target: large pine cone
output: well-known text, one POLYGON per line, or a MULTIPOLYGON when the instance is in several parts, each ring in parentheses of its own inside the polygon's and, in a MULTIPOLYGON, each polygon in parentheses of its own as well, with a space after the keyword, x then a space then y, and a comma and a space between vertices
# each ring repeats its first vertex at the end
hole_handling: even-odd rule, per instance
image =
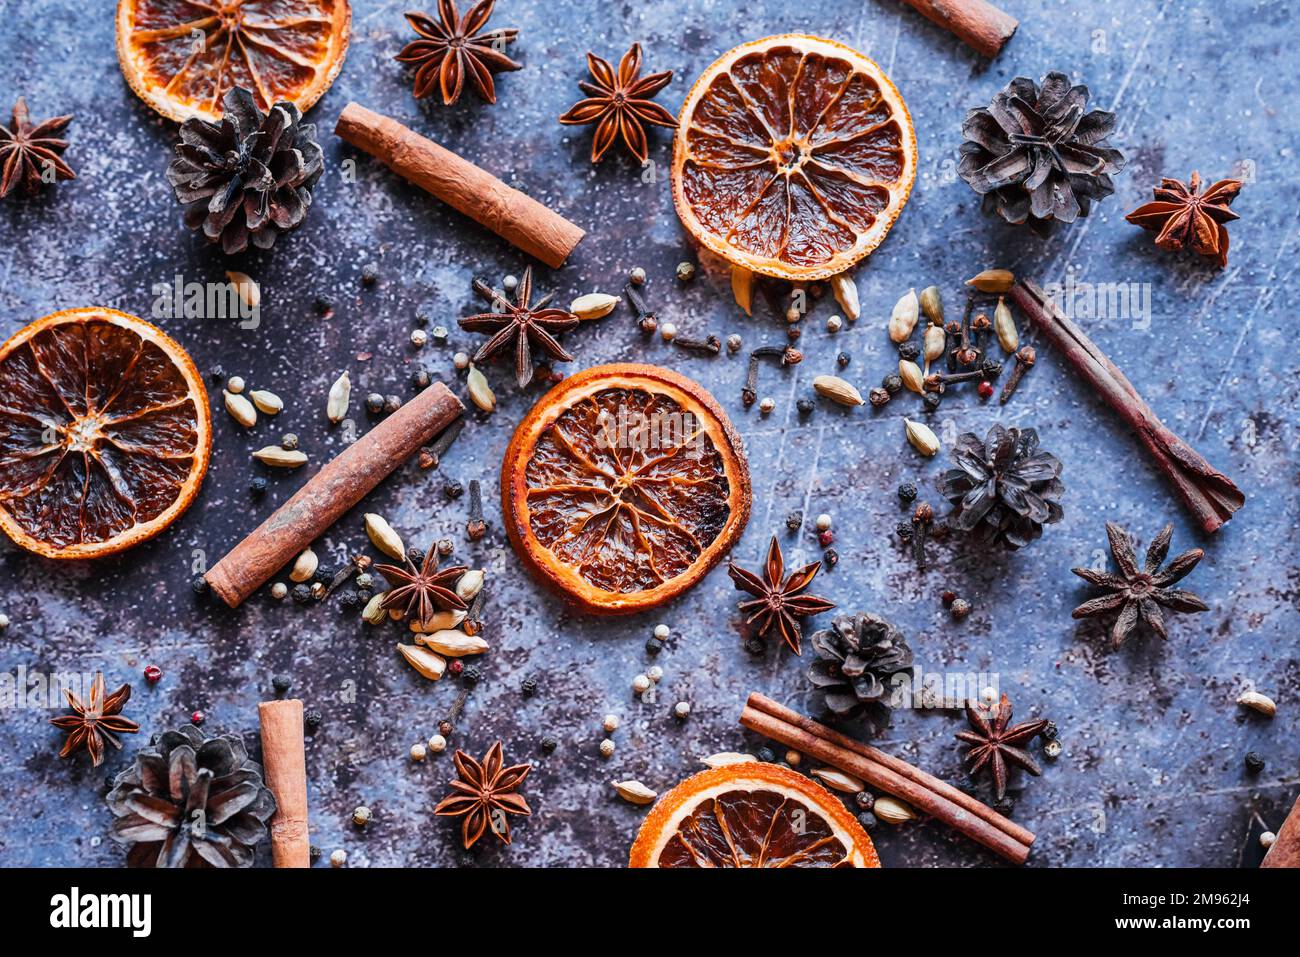
POLYGON ((1088 215, 1091 201, 1110 195, 1115 190, 1109 175, 1124 168, 1124 156, 1103 142, 1115 127, 1115 114, 1098 110, 1084 112, 1090 93, 1085 85, 1071 86, 1067 75, 1053 71, 1042 78, 1040 87, 1027 77, 1018 77, 994 97, 989 107, 970 110, 964 122, 959 175, 982 197, 984 212, 995 211, 1010 223, 1043 226, 1053 219, 1067 223, 1088 215))
POLYGON ((978 530, 988 542, 1000 541, 1010 548, 1021 548, 1041 536, 1043 525, 1059 522, 1064 515, 1059 500, 1065 490, 1060 478, 1062 464, 1054 455, 1038 450, 1039 438, 1035 429, 1007 429, 995 424, 982 442, 975 433, 962 433, 957 440, 950 456, 959 467, 945 472, 937 482, 938 489, 956 508, 946 519, 950 527, 963 531, 978 530))
POLYGON ((834 617, 830 629, 814 633, 810 640, 820 659, 812 664, 807 676, 815 688, 814 708, 846 718, 863 710, 874 710, 873 719, 880 718, 893 688, 889 679, 895 674, 911 671, 914 656, 901 632, 891 623, 873 614, 864 612, 853 615, 842 615, 834 617))
POLYGON ((202 228, 209 241, 220 241, 226 254, 244 251, 250 242, 261 250, 271 248, 278 234, 299 227, 311 203, 311 191, 323 172, 323 154, 315 138, 315 124, 302 124, 299 109, 288 101, 276 103, 266 115, 260 112, 250 91, 236 86, 223 97, 223 118, 219 124, 192 117, 180 127, 180 140, 166 174, 178 200, 185 206, 184 221, 191 229, 202 228))
POLYGON ((155 736, 149 746, 136 754, 134 766, 118 774, 106 801, 115 818, 111 831, 112 838, 128 847, 127 865, 134 867, 248 867, 253 863, 254 847, 268 835, 266 823, 277 808, 272 792, 263 783, 261 766, 250 760, 241 738, 231 735, 208 737, 191 725, 155 736))

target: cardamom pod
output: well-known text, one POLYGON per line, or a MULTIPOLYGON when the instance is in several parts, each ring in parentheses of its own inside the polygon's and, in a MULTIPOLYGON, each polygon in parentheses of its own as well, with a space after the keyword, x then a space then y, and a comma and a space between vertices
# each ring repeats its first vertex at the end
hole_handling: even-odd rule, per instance
POLYGON ((290 572, 289 578, 296 583, 308 582, 315 574, 319 565, 318 556, 309 546, 296 558, 290 572))
POLYGON ((1274 701, 1264 694, 1252 691, 1248 691, 1240 695, 1237 700, 1237 704, 1251 709, 1272 718, 1276 712, 1276 705, 1274 701))
POLYGON ((914 811, 907 805, 887 795, 882 795, 875 799, 872 810, 877 819, 892 824, 901 824, 916 818, 914 811))
POLYGON ((470 601, 482 590, 485 579, 485 572, 479 568, 465 572, 457 581, 455 585, 455 591, 458 597, 465 601, 470 601))
POLYGON ((943 325, 928 325, 925 330, 923 342, 924 348, 924 357, 927 363, 939 358, 944 354, 946 343, 946 334, 943 325))
POLYGON ((223 390, 225 408, 234 420, 244 427, 251 427, 256 423, 257 413, 252 403, 243 395, 223 390))
POLYGON ((256 408, 267 415, 275 415, 284 409, 283 401, 275 394, 266 390, 256 390, 249 393, 249 397, 256 408))
POLYGON ((633 780, 618 782, 613 782, 613 786, 620 797, 632 804, 641 805, 648 805, 656 799, 657 793, 640 782, 633 780))
POLYGON ((1019 346, 1019 336, 1012 312, 1000 295, 994 311, 994 327, 995 333, 1003 350, 1009 354, 1014 354, 1019 346))
POLYGON ((416 642, 445 657, 459 657, 480 654, 488 650, 488 643, 481 637, 468 635, 462 631, 451 629, 445 629, 430 633, 422 634, 416 638, 416 642))
POLYGON ((849 406, 858 406, 863 405, 864 401, 859 391, 853 385, 838 377, 827 375, 821 375, 814 378, 812 384, 815 392, 839 404, 849 406))
POLYGON ((860 303, 856 283, 846 272, 832 277, 830 281, 833 295, 849 321, 856 321, 860 316, 860 303))
POLYGON ((756 762, 757 758, 751 754, 734 752, 720 752, 702 758, 701 763, 710 768, 717 768, 740 763, 756 762))
POLYGON ((981 292, 999 294, 1008 292, 1015 281, 1014 273, 1005 269, 990 269, 983 271, 966 281, 966 285, 971 286, 981 292))
POLYGON ((387 597, 387 592, 377 592, 369 599, 362 612, 362 619, 372 625, 381 625, 387 616, 387 610, 381 607, 383 600, 387 597))
POLYGON ((914 288, 898 300, 894 307, 889 321, 888 328, 890 339, 896 343, 903 343, 911 336, 919 317, 919 301, 914 288))
POLYGON ((740 266, 732 265, 731 270, 731 286, 734 299, 740 308, 748 315, 752 316, 752 296, 754 275, 751 271, 740 266))
POLYGON ((846 793, 856 794, 864 790, 865 786, 863 782, 857 778, 832 768, 819 768, 811 771, 812 776, 820 780, 830 788, 846 793))
POLYGON ((461 624, 467 616, 467 610, 461 609, 439 610, 422 623, 413 617, 408 625, 411 632, 418 634, 431 634, 435 632, 455 628, 461 624))
POLYGON ((900 359, 898 367, 899 375, 905 387, 918 394, 922 394, 924 377, 919 366, 912 360, 900 359))
POLYGON ((397 643, 396 647, 408 663, 420 674, 429 680, 436 681, 442 677, 446 668, 446 663, 445 659, 425 648, 397 643))
POLYGON ((930 323, 942 327, 944 320, 944 312, 939 288, 935 285, 931 285, 923 290, 919 297, 920 309, 930 323))
POLYGON ((281 468, 296 468, 306 463, 308 459, 306 454, 297 450, 286 450, 279 446, 267 446, 252 453, 252 458, 266 465, 281 468))
POLYGON ((234 287, 237 294, 246 307, 254 309, 260 305, 260 288, 257 282, 245 273, 237 271, 227 271, 226 274, 228 279, 234 287))
POLYGON ((467 380, 468 393, 474 404, 482 410, 491 413, 496 409, 496 398, 485 377, 472 363, 468 369, 467 380))
POLYGON ((406 561, 406 551, 401 538, 386 520, 381 516, 375 513, 365 513, 364 518, 366 532, 372 543, 382 552, 399 561, 406 561))
POLYGON ((911 445, 923 456, 930 457, 936 454, 940 447, 939 440, 933 431, 923 423, 913 421, 905 418, 904 420, 907 438, 911 445))
POLYGON ((337 424, 346 417, 350 400, 350 381, 349 374, 345 370, 330 387, 327 400, 327 417, 331 423, 337 424))
POLYGON ((591 293, 579 297, 572 301, 569 311, 583 320, 591 320, 601 318, 608 315, 621 301, 620 297, 599 293, 591 293))

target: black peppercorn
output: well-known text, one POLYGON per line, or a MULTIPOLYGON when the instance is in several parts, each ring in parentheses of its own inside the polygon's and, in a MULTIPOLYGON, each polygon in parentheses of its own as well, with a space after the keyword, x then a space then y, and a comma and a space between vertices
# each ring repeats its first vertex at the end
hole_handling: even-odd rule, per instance
POLYGON ((653 656, 659 654, 662 649, 662 643, 652 637, 652 638, 647 639, 645 647, 646 653, 653 656))
POLYGON ((272 680, 272 684, 274 692, 279 695, 285 694, 291 688, 291 679, 286 675, 278 674, 273 676, 272 680))
POLYGON ((542 738, 540 745, 542 752, 548 754, 553 753, 558 745, 558 741, 553 737, 547 736, 542 738))
POLYGON ((823 561, 828 568, 833 568, 838 564, 839 558, 837 551, 833 548, 827 548, 823 555, 823 561))
POLYGON ((532 697, 537 693, 538 687, 538 680, 533 676, 528 676, 523 681, 521 685, 521 692, 526 697, 532 697))
POLYGON ((900 376, 896 374, 888 374, 882 378, 882 387, 886 389, 891 395, 896 394, 904 387, 900 376))
POLYGON ((1245 759, 1245 766, 1247 771, 1252 774, 1257 774, 1263 771, 1266 765, 1265 759, 1257 752, 1251 751, 1246 754, 1245 759))
POLYGON ((424 560, 425 556, 423 551, 416 547, 412 546, 407 548, 406 553, 406 557, 409 562, 417 567, 421 566, 424 560))
POLYGON ((478 684, 482 677, 480 669, 476 666, 469 666, 464 668, 461 677, 462 682, 468 687, 473 687, 478 684))
POLYGON ((914 360, 920 355, 920 350, 917 344, 910 342, 903 342, 898 347, 898 351, 900 358, 910 361, 914 360))
POLYGON ((1016 803, 1014 799, 1008 796, 1004 797, 994 802, 992 806, 994 810, 1003 815, 1009 817, 1014 810, 1016 803))
POLYGON ((314 308, 317 313, 322 316, 326 316, 333 312, 333 303, 331 299, 323 295, 317 295, 314 300, 314 308))
POLYGON ((763 655, 766 649, 763 641, 759 638, 755 637, 750 637, 744 644, 745 649, 750 655, 759 656, 763 655))
POLYGON ((899 522, 896 526, 895 532, 902 541, 909 541, 913 535, 913 529, 910 523, 904 522, 899 522))
POLYGON ((1055 722, 1048 720, 1040 733, 1040 737, 1048 741, 1056 739, 1059 733, 1058 728, 1055 722))
POLYGON ((368 286, 372 286, 377 280, 379 272, 377 263, 371 262, 365 264, 362 269, 361 278, 363 285, 368 286))
POLYGON ((870 404, 874 407, 878 408, 887 404, 891 400, 891 395, 885 388, 879 387, 870 390, 868 397, 870 404))
POLYGON ((249 488, 250 493, 255 496, 262 496, 267 490, 268 486, 268 482, 266 478, 261 476, 257 476, 250 481, 249 488))
POLYGON ((348 589, 341 594, 340 599, 342 605, 345 609, 354 610, 360 606, 362 602, 360 593, 356 590, 348 589))
POLYGON ((450 738, 454 730, 454 726, 451 721, 445 719, 439 722, 438 731, 444 738, 450 738))
POLYGON ((322 855, 322 851, 317 845, 309 845, 309 860, 314 863, 320 859, 322 855))
POLYGON ((428 371, 421 369, 413 373, 411 377, 411 384, 413 388, 421 390, 428 387, 431 383, 431 377, 428 371))
POLYGON ((323 720, 323 714, 317 709, 313 708, 307 710, 304 715, 304 725, 307 732, 312 733, 319 727, 323 720))
POLYGON ((760 762, 769 763, 775 762, 776 756, 773 750, 765 746, 759 749, 756 756, 760 762))
POLYGON ((874 796, 869 792, 864 790, 856 793, 854 796, 855 804, 863 811, 871 811, 874 806, 874 796))
POLYGON ((365 400, 365 406, 368 412, 375 415, 382 413, 384 408, 384 398, 381 394, 375 393, 369 393, 365 400))
POLYGON ((208 589, 208 584, 204 576, 199 575, 192 580, 191 585, 193 592, 197 595, 201 595, 206 593, 208 589))
POLYGON ((904 503, 910 503, 914 501, 919 493, 915 483, 910 481, 901 484, 898 488, 897 493, 900 500, 904 503))
POLYGON ((444 496, 449 500, 454 500, 460 498, 464 492, 464 486, 459 481, 450 481, 444 487, 444 496))
POLYGON ((858 820, 863 829, 869 832, 875 828, 877 824, 877 817, 870 811, 865 811, 858 815, 858 820))
POLYGON ((402 406, 402 400, 397 395, 385 395, 383 401, 383 412, 390 414, 396 412, 402 406))
POLYGON ((923 406, 927 411, 932 412, 938 409, 942 401, 942 396, 936 392, 925 392, 922 397, 923 406))
POLYGON ((802 511, 795 510, 789 513, 785 520, 785 524, 788 530, 793 531, 798 531, 802 524, 803 516, 802 511))
POLYGON ((300 604, 305 604, 310 601, 312 597, 310 587, 304 583, 296 584, 292 591, 292 597, 295 603, 300 604))
POLYGON ((422 328, 427 326, 430 320, 428 313, 423 307, 415 311, 414 320, 415 325, 422 328))
POLYGON ((815 407, 815 404, 812 399, 805 397, 801 397, 796 402, 796 410, 802 415, 806 415, 811 414, 815 407))
POLYGON ((219 364, 212 367, 209 373, 210 378, 216 381, 222 381, 227 377, 223 366, 219 364))
POLYGON ((845 368, 850 364, 851 358, 846 352, 839 352, 836 357, 837 365, 841 368, 845 368))

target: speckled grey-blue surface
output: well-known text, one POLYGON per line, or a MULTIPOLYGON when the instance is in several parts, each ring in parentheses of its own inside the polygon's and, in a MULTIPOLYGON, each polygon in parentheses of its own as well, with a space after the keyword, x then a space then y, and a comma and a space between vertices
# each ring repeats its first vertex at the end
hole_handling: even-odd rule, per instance
MULTIPOLYGON (((279 671, 325 720, 307 742, 313 843, 348 850, 350 865, 621 865, 644 811, 616 798, 609 782, 632 777, 662 791, 699 768, 703 754, 760 747, 736 722, 751 688, 801 706, 807 663, 774 648, 758 659, 744 652, 734 590, 722 567, 672 606, 621 621, 576 616, 526 577, 499 528, 497 468, 513 427, 541 393, 517 390, 502 366, 487 370, 501 402, 494 416, 476 412, 439 472, 401 468, 319 543, 331 557, 366 548, 361 512, 379 511, 414 545, 453 537, 459 558, 489 570, 489 653, 452 742, 480 755, 498 737, 512 759, 535 763, 525 787, 535 815, 516 824, 513 843, 460 851, 456 826, 430 813, 453 773, 449 754, 412 764, 407 748, 431 735, 459 688, 418 678, 392 650, 398 632, 369 628, 335 602, 303 609, 261 593, 233 612, 191 592, 195 563, 212 563, 343 446, 322 415, 328 383, 347 368, 355 391, 410 394, 409 375, 420 365, 462 390, 450 355, 471 342, 453 322, 473 309, 471 276, 520 274, 521 254, 337 140, 333 122, 350 100, 395 116, 537 197, 590 231, 568 265, 537 277, 563 301, 596 289, 619 292, 629 268, 644 266, 658 313, 691 334, 740 332, 748 346, 785 342, 785 329, 762 304, 748 320, 734 306, 725 274, 708 264, 689 286, 672 279, 675 264, 695 257, 673 211, 667 177, 671 135, 652 132, 653 183, 622 155, 590 167, 590 131, 554 123, 575 98, 587 48, 613 59, 639 39, 649 68, 675 71, 660 100, 675 113, 695 76, 737 42, 797 30, 836 38, 876 58, 907 98, 921 161, 913 196, 885 244, 856 270, 864 317, 835 336, 824 330, 835 304, 825 296, 805 323, 801 366, 764 369, 759 391, 777 401, 770 417, 740 405, 744 357, 699 358, 642 336, 625 310, 566 336, 581 366, 643 358, 697 377, 728 410, 748 446, 756 501, 735 557, 751 567, 778 530, 792 564, 820 555, 813 531, 784 532, 786 512, 830 513, 841 561, 815 584, 844 610, 876 610, 902 626, 925 670, 994 673, 1022 716, 1048 716, 1059 725, 1065 753, 1039 777, 1015 781, 1015 818, 1039 834, 1031 864, 1232 866, 1249 859, 1250 828, 1277 828, 1300 787, 1297 510, 1294 320, 1287 309, 1297 261, 1295 7, 1285 2, 1003 1, 1022 27, 991 65, 897 1, 691 0, 500 2, 492 24, 519 27, 521 71, 498 76, 498 104, 416 102, 396 53, 407 37, 402 2, 355 2, 351 47, 340 78, 312 111, 328 162, 305 225, 266 253, 226 260, 184 229, 163 175, 176 129, 137 100, 118 72, 110 3, 0 0, 0 99, 25 94, 35 117, 75 113, 67 158, 79 177, 37 197, 0 203, 0 338, 57 309, 98 303, 150 317, 154 283, 219 281, 232 265, 258 278, 266 301, 256 331, 219 319, 161 320, 206 372, 217 365, 285 398, 286 411, 246 432, 221 411, 215 379, 213 462, 195 505, 163 536, 109 561, 55 565, 10 548, 0 556, 1 672, 94 672, 134 686, 128 714, 153 733, 205 710, 208 729, 257 736, 257 707, 279 671), (928 497, 946 456, 922 461, 903 441, 904 400, 874 412, 825 405, 801 419, 794 403, 842 349, 853 358, 844 374, 867 391, 894 362, 883 319, 906 288, 939 284, 951 313, 962 307, 961 280, 992 264, 1049 282, 1149 284, 1149 320, 1081 319, 1162 417, 1247 492, 1247 506, 1216 536, 1200 535, 1136 443, 1049 347, 1007 407, 955 395, 931 419, 941 438, 1000 422, 1035 427, 1064 464, 1065 518, 1025 552, 989 554, 956 539, 935 548, 932 570, 919 575, 893 538, 899 481, 917 479, 928 497), (1089 85, 1097 105, 1115 111, 1128 166, 1092 216, 1043 240, 988 219, 954 171, 962 117, 1018 73, 1036 77, 1053 68, 1089 85), (1099 560, 1105 519, 1117 520, 1144 544, 1168 521, 1175 525, 1174 550, 1200 545, 1207 556, 1187 581, 1211 610, 1172 621, 1168 643, 1140 639, 1112 652, 1097 627, 1073 623, 1069 611, 1090 593, 1068 569, 1099 560), (1246 171, 1227 269, 1155 250, 1150 235, 1123 221, 1162 175, 1184 178, 1195 168, 1213 179, 1246 171), (251 499, 249 451, 296 431, 313 464, 299 473, 273 475, 265 499, 251 499), (464 540, 465 502, 444 503, 443 482, 482 480, 493 529, 477 544, 464 540), (658 621, 672 626, 656 701, 637 700, 630 681, 650 665, 643 644, 658 621), (453 329, 450 346, 412 350, 407 337, 419 306, 453 329), (1280 703, 1272 722, 1235 707, 1238 691, 1253 684, 1280 703), (597 756, 603 714, 621 715, 614 758, 597 756), (955 624, 939 602, 945 588, 970 598, 974 613, 955 624), (363 833, 348 821, 358 803, 376 815, 363 833), (1249 749, 1268 759, 1257 777, 1242 767, 1249 749), (374 261, 381 278, 363 290, 361 266, 374 261), (316 315, 314 297, 334 299, 333 318, 316 315), (166 673, 155 687, 140 677, 146 663, 166 673), (540 694, 521 697, 524 676, 538 676, 540 694), (670 714, 679 699, 693 707, 685 723, 670 714), (537 745, 548 733, 561 742, 549 757, 537 745)), ((0 864, 118 866, 124 855, 106 837, 105 779, 125 767, 144 733, 93 771, 84 757, 62 762, 47 709, 0 711, 0 786, 14 810, 0 824, 0 864)), ((952 734, 965 724, 957 711, 897 711, 878 744, 954 783, 967 782, 952 734)), ((978 866, 995 859, 935 823, 874 832, 885 866, 978 866)))

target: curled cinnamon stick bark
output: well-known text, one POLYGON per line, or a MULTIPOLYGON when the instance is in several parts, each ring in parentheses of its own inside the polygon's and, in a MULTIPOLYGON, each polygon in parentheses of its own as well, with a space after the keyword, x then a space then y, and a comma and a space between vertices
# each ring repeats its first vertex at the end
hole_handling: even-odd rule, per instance
POLYGON ((529 196, 510 187, 490 173, 392 119, 350 102, 341 113, 334 132, 347 142, 377 158, 397 174, 430 193, 554 269, 561 266, 586 233, 581 228, 529 196))
POLYGON ((328 528, 411 455, 462 414, 465 406, 441 383, 434 383, 331 460, 283 505, 208 571, 205 577, 212 590, 230 607, 236 607, 328 528))
POLYGON ((904 0, 912 7, 928 19, 952 33, 983 56, 990 58, 996 57, 1002 48, 1015 32, 1018 26, 1018 20, 984 0, 904 0))
POLYGON ((266 782, 276 799, 277 809, 270 822, 273 863, 276 868, 305 868, 310 866, 310 853, 303 723, 303 704, 298 698, 259 703, 259 708, 265 777, 266 782))
POLYGON ((1300 798, 1297 798, 1295 805, 1279 830, 1275 841, 1261 863, 1262 868, 1300 868, 1300 798))
POLYGON ((1009 292, 1012 300, 1069 362, 1073 368, 1124 421, 1139 440, 1204 531, 1215 532, 1245 503, 1245 496, 1226 475, 1219 471, 1162 423, 1118 367, 1064 314, 1039 286, 1029 280, 1018 280, 1009 292))

